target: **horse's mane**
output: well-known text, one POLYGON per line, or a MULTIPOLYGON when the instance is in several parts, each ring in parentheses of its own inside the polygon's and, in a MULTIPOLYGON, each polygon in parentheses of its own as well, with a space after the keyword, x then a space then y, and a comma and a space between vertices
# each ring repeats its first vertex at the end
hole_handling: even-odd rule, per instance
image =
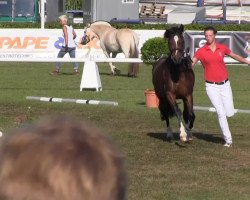
POLYGON ((101 25, 111 27, 111 24, 105 21, 96 21, 91 24, 92 25, 101 25))

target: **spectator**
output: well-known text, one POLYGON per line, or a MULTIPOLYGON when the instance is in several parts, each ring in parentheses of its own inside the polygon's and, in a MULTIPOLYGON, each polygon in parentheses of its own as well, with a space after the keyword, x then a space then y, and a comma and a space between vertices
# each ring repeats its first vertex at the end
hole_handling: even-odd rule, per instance
MULTIPOLYGON (((75 58, 76 45, 74 39, 76 38, 76 34, 72 26, 70 25, 66 25, 68 24, 68 20, 66 15, 61 15, 59 18, 59 22, 62 26, 64 41, 64 43, 57 56, 57 58, 62 58, 68 53, 71 58, 75 58)), ((55 70, 50 74, 54 75, 58 75, 60 71, 61 63, 56 63, 55 70)), ((74 63, 74 74, 78 74, 78 63, 74 63)))
POLYGON ((197 0, 197 7, 203 7, 204 5, 204 0, 197 0))
POLYGON ((112 200, 122 200, 126 199, 126 190, 127 182, 123 159, 121 154, 110 140, 98 130, 94 127, 83 121, 80 122, 68 117, 57 117, 55 118, 48 118, 35 125, 30 125, 16 130, 6 135, 1 138, 0 151, 0 199, 9 200, 112 200))

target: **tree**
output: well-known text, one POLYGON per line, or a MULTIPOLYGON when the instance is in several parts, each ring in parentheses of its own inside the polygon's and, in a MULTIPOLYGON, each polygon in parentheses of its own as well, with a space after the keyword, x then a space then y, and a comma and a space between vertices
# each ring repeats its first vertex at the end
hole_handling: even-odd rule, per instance
POLYGON ((66 9, 69 10, 81 10, 82 8, 82 4, 84 0, 66 0, 66 9))

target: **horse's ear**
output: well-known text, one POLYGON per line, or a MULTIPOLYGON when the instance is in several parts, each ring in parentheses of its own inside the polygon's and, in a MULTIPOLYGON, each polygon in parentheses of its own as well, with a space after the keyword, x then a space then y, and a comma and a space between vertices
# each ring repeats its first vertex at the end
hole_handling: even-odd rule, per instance
POLYGON ((170 34, 170 31, 168 30, 166 30, 164 34, 164 38, 169 38, 170 34))
POLYGON ((86 28, 89 28, 91 24, 89 23, 87 23, 86 26, 86 28))
POLYGON ((181 23, 180 28, 180 29, 183 34, 184 30, 184 25, 182 24, 181 23))

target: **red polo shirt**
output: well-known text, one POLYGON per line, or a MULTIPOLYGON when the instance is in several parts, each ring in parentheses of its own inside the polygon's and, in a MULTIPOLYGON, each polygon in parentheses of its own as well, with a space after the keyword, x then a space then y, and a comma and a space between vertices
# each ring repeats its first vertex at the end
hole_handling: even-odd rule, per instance
POLYGON ((224 62, 224 57, 225 55, 229 55, 231 51, 227 46, 217 43, 216 44, 216 48, 215 52, 212 52, 212 51, 206 43, 203 47, 202 47, 196 51, 194 57, 201 61, 202 65, 204 69, 204 79, 208 81, 215 82, 221 82, 227 79, 228 78, 228 74, 225 63, 224 62))

